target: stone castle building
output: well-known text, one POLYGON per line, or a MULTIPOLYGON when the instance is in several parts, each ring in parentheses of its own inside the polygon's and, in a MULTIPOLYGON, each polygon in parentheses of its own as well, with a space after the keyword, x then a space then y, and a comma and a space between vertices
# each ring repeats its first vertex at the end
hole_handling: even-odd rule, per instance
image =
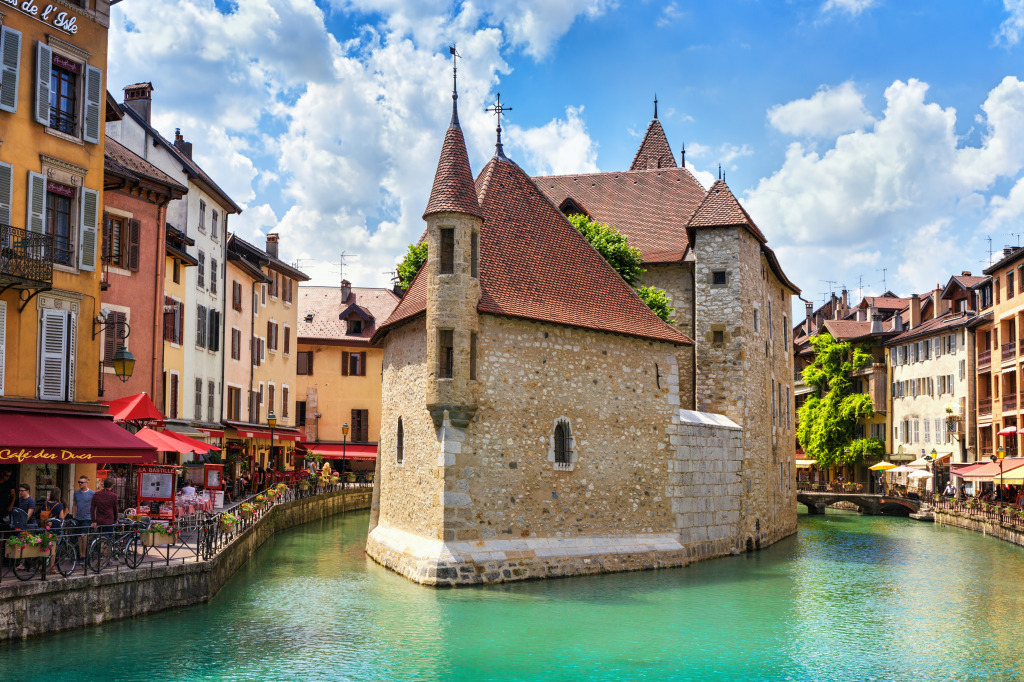
POLYGON ((430 256, 399 305, 373 336, 384 348, 383 403, 377 477, 366 553, 379 562, 424 585, 452 585, 670 566, 768 544, 794 531, 792 368, 786 316, 795 287, 787 281, 758 229, 722 181, 706 192, 684 168, 677 168, 656 118, 629 173, 531 179, 502 152, 501 143, 474 183, 455 105, 425 215, 430 256), (659 319, 569 223, 562 213, 581 212, 619 227, 644 251, 649 281, 668 290, 676 309, 672 326, 659 319))

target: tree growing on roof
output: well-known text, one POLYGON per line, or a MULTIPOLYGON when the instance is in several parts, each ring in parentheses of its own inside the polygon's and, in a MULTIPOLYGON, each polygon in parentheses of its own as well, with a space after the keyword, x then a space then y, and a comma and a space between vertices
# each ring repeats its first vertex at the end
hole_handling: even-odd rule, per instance
POLYGON ((628 245, 627 237, 619 232, 615 227, 596 222, 581 214, 568 215, 569 221, 628 284, 636 289, 637 294, 644 303, 663 320, 668 322, 674 309, 670 306, 671 300, 665 291, 652 286, 638 286, 645 271, 641 251, 628 245))
POLYGON ((413 244, 408 247, 408 251, 403 258, 397 265, 396 269, 400 280, 401 287, 406 290, 410 287, 412 282, 419 270, 426 261, 428 254, 428 245, 426 241, 417 244, 413 244))
POLYGON ((810 337, 810 343, 814 351, 814 362, 803 370, 804 382, 817 389, 817 395, 810 396, 799 410, 797 436, 803 450, 810 457, 816 460, 820 470, 838 464, 853 464, 869 456, 880 456, 884 451, 884 444, 876 438, 857 438, 857 422, 874 414, 873 403, 868 395, 853 392, 853 384, 850 378, 851 373, 867 366, 873 360, 870 353, 847 342, 839 342, 826 332, 810 337))

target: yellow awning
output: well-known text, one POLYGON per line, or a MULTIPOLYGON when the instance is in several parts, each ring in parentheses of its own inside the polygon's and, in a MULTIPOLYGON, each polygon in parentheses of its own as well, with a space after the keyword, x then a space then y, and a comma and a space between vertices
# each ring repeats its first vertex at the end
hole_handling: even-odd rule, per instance
POLYGON ((816 464, 816 460, 810 459, 796 459, 796 468, 809 468, 816 464))
POLYGON ((996 474, 992 479, 994 484, 1015 484, 1019 485, 1024 483, 1024 466, 1004 473, 1002 475, 996 474))

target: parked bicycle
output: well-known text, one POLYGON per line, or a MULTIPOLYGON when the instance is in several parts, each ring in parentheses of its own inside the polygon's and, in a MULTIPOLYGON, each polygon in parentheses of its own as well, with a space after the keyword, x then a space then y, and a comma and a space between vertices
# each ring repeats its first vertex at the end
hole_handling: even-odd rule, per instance
POLYGON ((90 544, 86 554, 86 567, 93 572, 99 572, 108 566, 114 560, 122 561, 127 567, 134 569, 141 563, 145 555, 145 550, 139 538, 138 529, 148 525, 148 521, 135 521, 128 519, 121 519, 119 524, 113 530, 98 535, 90 544))

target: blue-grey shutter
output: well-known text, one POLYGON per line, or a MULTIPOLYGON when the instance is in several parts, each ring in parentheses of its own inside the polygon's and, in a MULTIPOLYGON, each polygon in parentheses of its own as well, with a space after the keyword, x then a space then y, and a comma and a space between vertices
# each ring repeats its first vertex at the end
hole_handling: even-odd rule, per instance
POLYGON ((50 126, 50 87, 52 68, 52 50, 45 44, 37 41, 36 62, 35 95, 35 117, 37 122, 46 126, 50 126))
POLYGON ((101 117, 103 97, 102 78, 102 70, 92 66, 86 66, 85 104, 85 121, 83 131, 83 139, 87 142, 98 144, 101 130, 101 117))
POLYGON ((79 266, 81 270, 95 271, 96 266, 99 206, 99 193, 93 189, 82 188, 79 258, 79 266))
POLYGON ((13 186, 13 167, 11 164, 0 162, 0 225, 12 225, 13 186))
POLYGON ((39 399, 62 401, 66 399, 69 376, 67 361, 68 357, 69 313, 63 310, 43 309, 41 313, 39 392, 39 399))
POLYGON ((16 30, 5 26, 0 29, 0 110, 16 114, 17 106, 20 58, 20 52, 22 41, 22 34, 16 30))
POLYGON ((46 177, 40 174, 29 170, 28 177, 28 186, 27 209, 26 229, 32 232, 41 233, 45 232, 46 216, 46 177))

